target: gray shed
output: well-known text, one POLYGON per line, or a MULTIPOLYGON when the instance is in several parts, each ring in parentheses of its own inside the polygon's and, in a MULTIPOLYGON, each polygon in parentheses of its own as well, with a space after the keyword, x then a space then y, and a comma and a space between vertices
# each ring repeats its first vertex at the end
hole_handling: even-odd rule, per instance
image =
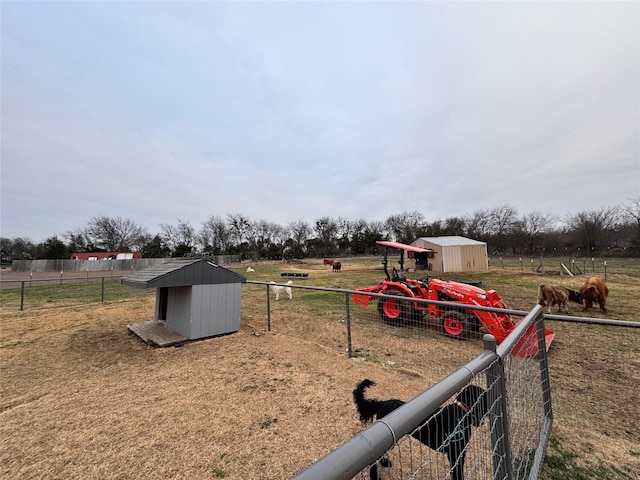
POLYGON ((241 284, 247 282, 245 277, 204 259, 176 259, 141 270, 121 279, 121 284, 137 288, 156 288, 155 316, 153 321, 129 326, 129 329, 147 341, 160 345, 172 344, 235 332, 240 329, 240 312, 241 284))

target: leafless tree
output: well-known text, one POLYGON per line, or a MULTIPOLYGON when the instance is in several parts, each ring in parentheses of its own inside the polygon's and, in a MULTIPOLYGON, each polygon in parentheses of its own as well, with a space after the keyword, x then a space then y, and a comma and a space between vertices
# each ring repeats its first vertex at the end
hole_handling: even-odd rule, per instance
POLYGON ((463 217, 447 217, 443 222, 442 226, 444 235, 449 235, 464 236, 465 233, 466 223, 463 217))
POLYGON ((220 254, 227 253, 229 248, 231 245, 231 232, 226 222, 222 217, 212 215, 204 222, 203 222, 199 237, 205 253, 212 254, 220 254))
POLYGON ((630 242, 629 249, 630 254, 636 255, 640 254, 640 197, 636 198, 628 199, 628 204, 624 205, 623 210, 623 217, 632 227, 635 234, 633 234, 630 242))
POLYGON ((251 235, 252 224, 249 218, 237 213, 227 214, 227 223, 231 236, 231 242, 236 247, 241 247, 241 245, 248 242, 251 235))
POLYGON ((161 237, 166 246, 171 250, 174 256, 182 256, 191 253, 196 253, 196 233, 194 228, 188 221, 178 220, 178 224, 176 226, 167 224, 161 224, 161 237))
POLYGON ((526 245, 526 249, 530 252, 533 252, 536 244, 540 242, 542 236, 552 231, 557 220, 557 217, 551 214, 535 210, 523 216, 517 224, 516 229, 521 231, 522 242, 526 245))
POLYGON ((250 233, 251 237, 249 243, 255 250, 256 248, 258 254, 264 254, 276 247, 280 253, 282 250, 284 241, 286 240, 285 229, 278 224, 262 219, 255 222, 254 223, 250 233))
POLYGON ((606 240, 607 235, 615 232, 619 225, 621 218, 621 210, 617 207, 603 207, 596 210, 587 210, 573 214, 567 215, 565 222, 569 230, 575 235, 577 240, 582 246, 584 253, 589 254, 603 247, 606 240))
POLYGON ((307 252, 307 243, 312 232, 312 228, 305 220, 298 219, 288 223, 287 228, 293 242, 291 254, 298 258, 304 256, 307 252))
POLYGON ((640 234, 640 197, 633 199, 628 199, 629 203, 623 206, 623 218, 635 224, 637 228, 639 236, 640 234))
POLYGON ((329 217, 323 217, 316 220, 315 225, 315 231, 317 235, 321 250, 320 255, 332 255, 335 253, 335 249, 338 227, 337 222, 333 219, 329 217))
POLYGON ((385 221, 385 225, 391 237, 396 241, 403 243, 408 244, 416 240, 424 229, 424 216, 419 211, 414 211, 410 212, 403 212, 399 214, 389 216, 385 221))
POLYGON ((84 235, 88 243, 98 248, 113 252, 120 252, 141 249, 148 234, 145 228, 137 225, 132 220, 119 217, 96 216, 92 218, 88 223, 84 230, 84 235))
POLYGON ((466 227, 466 235, 477 240, 487 241, 491 231, 491 218, 492 212, 488 209, 480 209, 475 211, 465 219, 466 227))
POLYGON ((298 219, 288 223, 288 229, 294 242, 299 246, 304 247, 312 231, 311 227, 306 221, 298 219))
POLYGON ((68 231, 64 236, 68 243, 68 246, 71 252, 87 252, 94 251, 95 247, 92 245, 88 245, 86 236, 83 228, 78 227, 74 230, 68 231))

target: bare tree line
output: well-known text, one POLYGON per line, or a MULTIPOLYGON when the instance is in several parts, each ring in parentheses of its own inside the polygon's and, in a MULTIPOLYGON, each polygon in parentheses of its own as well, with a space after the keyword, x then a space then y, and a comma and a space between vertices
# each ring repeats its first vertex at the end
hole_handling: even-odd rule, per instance
POLYGON ((621 205, 581 211, 561 219, 553 214, 535 211, 521 216, 516 208, 507 204, 491 209, 479 209, 468 215, 428 221, 420 211, 411 211, 392 215, 383 221, 352 220, 342 217, 321 217, 311 223, 301 219, 292 221, 284 226, 264 219, 254 220, 240 213, 230 213, 225 216, 211 215, 197 229, 187 221, 178 220, 176 224, 161 224, 159 233, 154 234, 129 219, 100 216, 91 218, 84 226, 64 234, 61 240, 56 234, 38 245, 25 238, 0 238, 2 261, 39 258, 69 258, 71 253, 102 251, 116 252, 139 251, 146 257, 240 254, 247 258, 283 258, 328 257, 377 253, 375 240, 389 240, 410 243, 420 237, 459 235, 486 242, 490 252, 505 255, 561 255, 586 256, 598 254, 640 256, 640 197, 621 205))

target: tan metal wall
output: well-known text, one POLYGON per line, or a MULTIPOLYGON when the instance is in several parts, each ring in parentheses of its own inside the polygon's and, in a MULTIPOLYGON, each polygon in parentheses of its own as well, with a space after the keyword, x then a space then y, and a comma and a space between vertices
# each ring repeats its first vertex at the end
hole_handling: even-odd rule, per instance
POLYGON ((464 245, 443 247, 443 253, 444 267, 442 271, 447 272, 468 272, 488 270, 488 262, 486 250, 486 245, 464 245))
MULTIPOLYGON (((463 272, 484 271, 488 270, 488 261, 486 244, 468 245, 459 245, 441 246, 423 239, 419 239, 411 244, 421 248, 432 249, 436 252, 429 262, 432 266, 432 272, 463 272)), ((407 259, 405 266, 406 269, 415 269, 415 259, 407 259)))

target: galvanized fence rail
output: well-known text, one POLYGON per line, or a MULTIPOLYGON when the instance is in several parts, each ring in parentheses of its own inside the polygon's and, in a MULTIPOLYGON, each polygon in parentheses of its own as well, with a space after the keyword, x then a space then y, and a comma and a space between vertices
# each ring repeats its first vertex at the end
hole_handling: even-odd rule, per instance
MULTIPOLYGON (((439 318, 427 317, 400 325, 385 324, 374 301, 366 308, 353 302, 352 296, 362 293, 352 290, 281 284, 276 285, 292 288, 293 300, 282 299, 275 303, 270 282, 248 282, 247 288, 266 288, 266 329, 305 338, 345 353, 349 356, 397 368, 412 369, 428 379, 429 370, 443 373, 433 381, 435 385, 407 404, 403 414, 395 412, 369 428, 299 475, 299 479, 331 478, 340 479, 359 478, 430 479, 450 478, 449 465, 445 455, 433 451, 411 437, 412 432, 427 421, 444 404, 453 402, 456 394, 467 384, 479 385, 486 389, 490 407, 485 422, 474 433, 466 451, 465 478, 484 479, 539 479, 552 424, 551 395, 546 353, 544 319, 621 327, 640 328, 640 322, 552 315, 546 315, 538 304, 530 311, 506 310, 518 322, 516 327, 499 346, 481 330, 470 328, 457 340, 447 335, 439 318), (442 372, 442 364, 453 360, 459 365, 469 362, 453 372, 442 372), (535 351, 522 351, 522 343, 531 344, 531 328, 535 329, 535 351), (481 338, 486 349, 477 356, 481 338), (432 344, 438 345, 437 352, 427 347, 432 344), (317 327, 329 324, 332 328, 317 327)), ((426 300, 404 299, 382 294, 370 294, 375 299, 393 298, 401 302, 431 302, 426 300)), ((433 302, 443 307, 460 311, 461 307, 450 302, 433 302)), ((488 307, 472 307, 473 310, 496 311, 488 307)))
MULTIPOLYGON (((447 478, 457 464, 464 463, 464 478, 491 479, 539 479, 553 419, 544 338, 543 310, 537 306, 522 321, 509 337, 498 346, 491 335, 484 335, 484 352, 415 398, 383 418, 297 475, 295 480, 342 479, 377 477, 384 470, 385 478, 409 479, 418 478, 447 478), (452 464, 447 465, 443 455, 418 442, 412 435, 439 413, 440 406, 456 396, 462 389, 471 384, 481 385, 485 390, 485 397, 477 403, 486 402, 487 408, 477 429, 461 421, 451 432, 450 443, 465 427, 474 430, 463 451, 452 464), (536 327, 539 355, 528 357, 511 355, 515 346, 532 324, 536 327)), ((475 406, 468 406, 468 415, 483 411, 475 406)), ((451 478, 462 479, 461 470, 451 478)), ((446 451, 447 446, 443 443, 439 450, 446 451)))
MULTIPOLYGON (((121 285, 120 280, 123 274, 111 272, 107 275, 99 276, 95 274, 91 274, 71 276, 61 274, 56 278, 35 278, 27 280, 0 280, 0 290, 2 290, 2 308, 8 311, 15 309, 21 311, 31 308, 38 308, 54 304, 59 305, 72 305, 103 302, 123 297, 121 290, 127 290, 126 295, 130 295, 129 288, 121 285)), ((145 293, 135 292, 136 297, 145 293)))
MULTIPOLYGON (((273 317, 287 317, 286 295, 280 295, 285 298, 284 303, 278 303, 279 308, 275 309, 273 286, 288 287, 294 292, 306 293, 304 297, 307 303, 323 303, 323 308, 319 308, 324 316, 344 324, 347 353, 351 357, 358 354, 358 347, 353 345, 354 334, 358 334, 362 323, 383 322, 380 304, 383 299, 391 299, 410 309, 410 304, 437 305, 443 312, 466 312, 466 317, 473 317, 473 313, 486 312, 510 315, 516 323, 530 312, 526 311, 467 305, 463 307, 454 302, 429 300, 416 298, 399 297, 395 295, 369 293, 365 294, 374 300, 370 306, 363 307, 353 301, 354 295, 362 295, 361 291, 354 290, 248 280, 246 284, 265 287, 266 315, 266 329, 270 332, 274 324, 273 317)), ((390 331, 399 336, 412 336, 418 339, 425 336, 443 335, 463 340, 480 339, 487 329, 476 321, 470 321, 462 325, 458 335, 451 335, 443 325, 443 315, 439 317, 424 316, 405 322, 400 325, 389 325, 403 328, 385 330, 385 336, 390 331)), ((640 328, 640 322, 611 319, 544 314, 544 319, 587 324, 622 327, 635 329, 640 328)), ((295 329, 299 329, 299 325, 289 319, 282 322, 278 319, 275 323, 281 328, 293 325, 295 329)), ((368 341, 372 340, 369 336, 368 341)))

